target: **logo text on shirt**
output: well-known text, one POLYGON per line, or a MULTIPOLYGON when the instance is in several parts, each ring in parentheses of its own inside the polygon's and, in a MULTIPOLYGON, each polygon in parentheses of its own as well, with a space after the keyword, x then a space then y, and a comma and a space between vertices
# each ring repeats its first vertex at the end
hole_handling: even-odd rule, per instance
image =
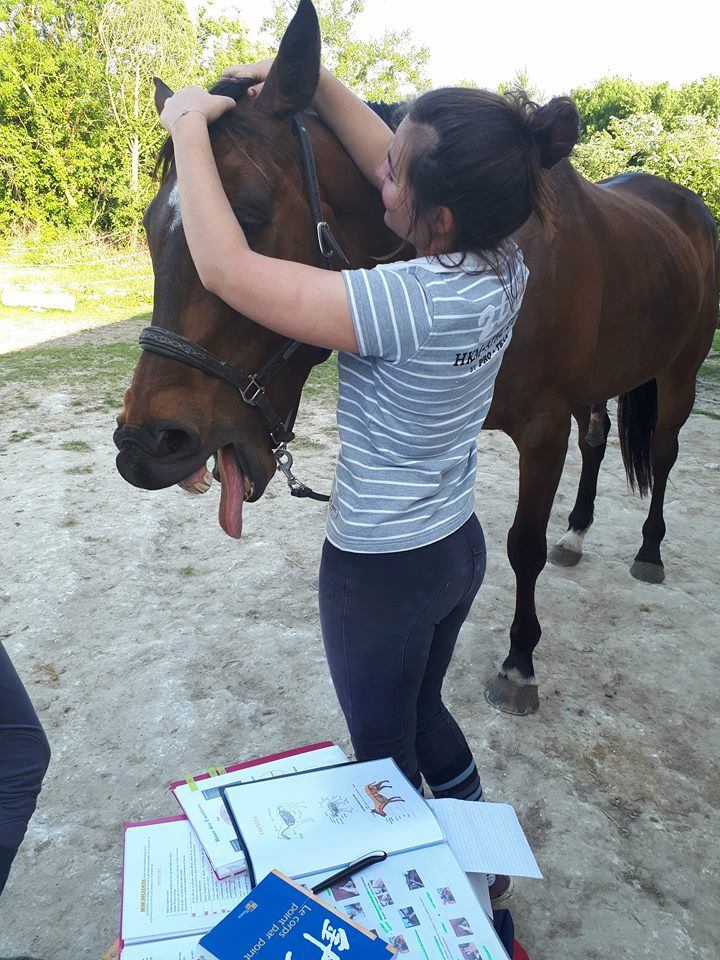
POLYGON ((476 363, 478 367, 488 362, 494 354, 503 347, 509 336, 511 330, 507 329, 497 334, 489 341, 476 349, 457 354, 453 366, 463 366, 476 363))

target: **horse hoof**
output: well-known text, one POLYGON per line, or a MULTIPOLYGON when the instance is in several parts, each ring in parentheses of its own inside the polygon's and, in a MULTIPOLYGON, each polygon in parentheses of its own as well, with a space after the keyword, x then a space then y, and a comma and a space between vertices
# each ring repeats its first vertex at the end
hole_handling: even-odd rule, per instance
POLYGON ((549 562, 559 566, 568 567, 577 565, 582 558, 582 554, 568 549, 558 543, 552 549, 548 557, 549 562))
POLYGON ((637 580, 648 583, 660 583, 664 581, 665 577, 664 569, 663 565, 644 561, 635 560, 630 569, 631 575, 637 580))
POLYGON ((519 684, 502 675, 498 675, 495 679, 488 684, 485 690, 485 699, 492 707, 500 712, 521 716, 525 716, 537 712, 539 708, 538 686, 534 684, 519 684))

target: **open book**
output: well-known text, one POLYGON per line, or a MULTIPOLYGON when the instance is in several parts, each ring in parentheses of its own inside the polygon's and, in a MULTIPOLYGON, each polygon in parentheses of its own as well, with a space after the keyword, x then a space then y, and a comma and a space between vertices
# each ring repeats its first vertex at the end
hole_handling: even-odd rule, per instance
POLYGON ((236 833, 246 852, 253 884, 275 867, 295 878, 320 871, 331 872, 379 848, 389 854, 447 844, 465 872, 489 872, 541 878, 541 874, 512 806, 505 804, 471 803, 452 799, 424 800, 390 758, 312 770, 259 783, 229 786, 220 789, 236 833))
POLYGON ((187 819, 180 817, 126 824, 124 834, 123 879, 121 917, 122 960, 195 960, 202 955, 197 950, 198 939, 234 908, 251 890, 247 873, 222 881, 216 878, 187 819))
POLYGON ((389 853, 387 860, 369 867, 321 895, 352 919, 378 934, 408 960, 505 960, 506 954, 469 881, 452 852, 433 813, 391 758, 334 766, 220 789, 246 856, 251 882, 257 883, 276 868, 310 888, 339 869, 377 849, 389 853))
POLYGON ((221 797, 220 788, 232 784, 269 778, 313 768, 348 762, 348 758, 341 748, 328 741, 279 753, 259 759, 226 767, 170 784, 173 793, 191 824, 218 878, 222 879, 246 870, 246 865, 240 844, 221 797))
POLYGON ((275 868, 295 879, 322 871, 330 873, 378 849, 392 854, 444 842, 445 838, 437 821, 422 797, 390 758, 372 761, 354 762, 220 788, 247 861, 252 884, 257 883, 275 868))

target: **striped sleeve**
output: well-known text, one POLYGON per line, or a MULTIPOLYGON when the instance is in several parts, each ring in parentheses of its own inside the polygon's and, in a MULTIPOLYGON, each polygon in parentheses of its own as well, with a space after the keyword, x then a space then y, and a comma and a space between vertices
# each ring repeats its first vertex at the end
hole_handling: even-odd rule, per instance
POLYGON ((378 357, 394 363, 402 363, 416 353, 429 336, 432 325, 432 306, 422 282, 409 270, 386 270, 379 267, 369 270, 361 269, 343 272, 350 309, 360 354, 364 357, 378 357))

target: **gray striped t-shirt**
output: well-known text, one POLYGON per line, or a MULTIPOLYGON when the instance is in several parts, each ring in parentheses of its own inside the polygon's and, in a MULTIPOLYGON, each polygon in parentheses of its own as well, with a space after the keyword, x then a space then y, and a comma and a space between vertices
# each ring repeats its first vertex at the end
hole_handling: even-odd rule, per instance
MULTIPOLYGON (((339 399, 337 413, 340 447, 327 520, 327 538, 340 549, 362 553, 396 552, 430 544, 456 531, 473 514, 477 437, 489 409, 502 356, 509 343, 528 275, 519 250, 513 245, 503 268, 503 283, 480 261, 469 255, 461 268, 444 266, 432 257, 343 273, 360 354, 339 353, 339 399)), ((457 254, 442 258, 457 263, 457 254)))

